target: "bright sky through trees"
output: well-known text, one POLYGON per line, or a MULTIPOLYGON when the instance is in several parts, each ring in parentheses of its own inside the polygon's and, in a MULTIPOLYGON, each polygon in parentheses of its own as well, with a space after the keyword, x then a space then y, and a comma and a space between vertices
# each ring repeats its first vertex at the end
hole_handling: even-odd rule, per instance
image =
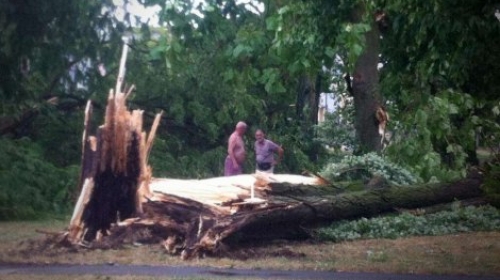
MULTIPOLYGON (((159 24, 158 21, 159 21, 158 14, 160 10, 160 6, 149 7, 145 7, 139 3, 135 0, 128 1, 126 5, 123 0, 113 0, 113 2, 117 8, 115 12, 115 15, 118 20, 123 20, 127 11, 129 13, 133 16, 136 16, 140 18, 142 22, 148 22, 149 20, 149 25, 155 26, 159 24)), ((134 22, 135 19, 131 20, 134 22)))
MULTIPOLYGON (((130 0, 126 4, 124 0, 113 0, 113 2, 117 8, 115 12, 115 16, 120 21, 124 19, 126 12, 130 13, 131 17, 139 17, 141 21, 145 23, 149 21, 149 25, 155 26, 159 25, 159 21, 158 14, 161 9, 159 6, 149 7, 145 7, 136 0, 130 0)), ((244 4, 247 9, 252 12, 258 14, 262 13, 264 10, 264 5, 258 1, 250 0, 237 0, 236 3, 239 4, 244 4)), ((193 7, 198 7, 201 3, 204 7, 205 1, 201 0, 193 0, 193 7)), ((135 24, 135 18, 132 18, 132 23, 135 24)), ((201 16, 196 10, 192 11, 201 16)))

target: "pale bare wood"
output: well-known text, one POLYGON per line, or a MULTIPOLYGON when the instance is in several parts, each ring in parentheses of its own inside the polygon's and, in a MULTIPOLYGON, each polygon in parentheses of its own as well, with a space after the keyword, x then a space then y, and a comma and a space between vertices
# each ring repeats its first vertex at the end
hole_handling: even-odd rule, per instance
POLYGON ((133 110, 132 113, 131 121, 133 129, 139 134, 141 134, 143 129, 143 110, 133 110))
POLYGON ((123 82, 124 82, 126 71, 126 65, 128 50, 129 46, 128 45, 128 38, 123 38, 124 42, 121 56, 119 69, 117 81, 115 89, 116 92, 121 92, 123 82))
POLYGON ((110 91, 107 103, 105 114, 104 124, 100 126, 102 140, 100 160, 100 171, 103 172, 107 165, 111 164, 111 153, 110 148, 111 150, 113 140, 112 137, 114 129, 115 119, 115 101, 114 99, 115 95, 111 89, 110 91))
POLYGON ((131 113, 127 109, 125 103, 126 102, 124 93, 119 92, 115 94, 115 105, 114 120, 113 141, 112 145, 113 149, 112 164, 113 171, 118 173, 122 173, 126 172, 126 168, 128 149, 131 138, 132 129, 131 124, 131 113))
POLYGON ((82 216, 85 208, 89 200, 93 190, 94 186, 94 182, 93 178, 86 178, 83 185, 81 192, 73 213, 72 217, 70 221, 69 232, 69 240, 72 241, 77 242, 82 234, 82 231, 84 228, 82 220, 82 216))
POLYGON ((119 226, 123 227, 128 226, 129 226, 134 223, 139 221, 141 219, 136 217, 137 218, 130 218, 123 221, 118 222, 116 225, 119 226))
POLYGON ((142 203, 145 202, 148 197, 150 197, 150 192, 149 185, 151 180, 152 174, 151 167, 147 165, 146 156, 146 133, 142 131, 140 141, 140 157, 139 162, 141 170, 140 177, 139 176, 138 186, 135 203, 136 203, 136 211, 139 213, 143 213, 142 203))
POLYGON ((97 138, 94 136, 89 136, 88 139, 89 144, 90 148, 91 151, 96 152, 97 150, 97 138))
POLYGON ((90 100, 89 100, 86 105, 84 116, 84 129, 82 135, 82 146, 81 165, 80 178, 79 178, 77 190, 81 190, 83 186, 83 183, 85 179, 87 170, 87 166, 91 160, 90 155, 88 149, 90 148, 92 151, 92 143, 88 140, 90 140, 89 131, 91 129, 90 125, 90 121, 92 117, 92 104, 90 100))
POLYGON ((128 98, 131 94, 134 89, 135 89, 135 85, 133 83, 127 91, 126 90, 125 98, 128 98))
MULTIPOLYGON (((152 172, 151 167, 147 165, 148 160, 149 156, 156 133, 158 127, 160 123, 162 112, 158 113, 155 118, 153 122, 151 130, 146 141, 146 135, 147 134, 143 133, 141 139, 141 175, 139 188, 137 194, 137 201, 136 201, 138 212, 142 214, 142 204, 147 198, 151 196, 151 192, 149 186, 152 176, 152 172)), ((142 126, 142 119, 143 111, 140 111, 141 128, 142 126)))
POLYGON ((207 178, 209 179, 193 180, 174 179, 164 178, 153 178, 150 184, 150 189, 153 193, 150 199, 154 201, 156 192, 169 195, 173 195, 212 205, 223 205, 229 208, 233 205, 240 205, 244 204, 247 198, 247 204, 263 204, 262 200, 266 200, 267 196, 265 190, 270 188, 269 183, 283 183, 309 185, 325 185, 321 178, 289 174, 243 174, 234 176, 207 178), (252 186, 255 191, 254 201, 250 201, 252 186), (259 199, 259 203, 255 202, 259 199))
POLYGON ((161 113, 156 114, 156 116, 153 122, 151 130, 148 136, 146 147, 146 157, 145 159, 147 163, 147 161, 152 148, 153 143, 156 133, 158 127, 160 123, 162 114, 163 114, 163 111, 159 112, 161 113))
POLYGON ((84 120, 84 129, 82 137, 82 142, 84 142, 87 138, 87 136, 89 133, 90 126, 89 128, 91 118, 92 116, 92 104, 90 100, 88 100, 86 104, 84 120))

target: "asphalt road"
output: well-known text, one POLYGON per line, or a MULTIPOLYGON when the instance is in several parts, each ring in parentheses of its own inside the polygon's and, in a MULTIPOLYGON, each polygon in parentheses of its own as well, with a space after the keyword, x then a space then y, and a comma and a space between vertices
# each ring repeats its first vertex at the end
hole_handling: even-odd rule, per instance
POLYGON ((61 275, 97 275, 106 276, 127 275, 146 276, 195 277, 199 277, 209 279, 230 279, 233 277, 251 277, 265 279, 318 279, 341 280, 452 280, 500 280, 500 277, 488 276, 463 276, 439 275, 386 274, 374 273, 338 272, 312 271, 290 271, 241 269, 221 268, 176 266, 155 266, 133 265, 66 265, 52 264, 48 265, 30 264, 0 264, 0 280, 2 275, 12 274, 61 275))

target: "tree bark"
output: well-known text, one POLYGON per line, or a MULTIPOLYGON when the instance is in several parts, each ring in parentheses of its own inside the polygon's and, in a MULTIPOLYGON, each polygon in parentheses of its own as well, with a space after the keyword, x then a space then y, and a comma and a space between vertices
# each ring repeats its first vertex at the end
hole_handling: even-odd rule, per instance
MULTIPOLYGON (((359 152, 364 153, 373 151, 378 152, 383 148, 381 135, 379 131, 380 121, 377 117, 377 111, 381 108, 381 99, 378 86, 379 78, 377 66, 379 61, 379 48, 380 32, 374 18, 370 20, 371 29, 365 35, 365 45, 362 53, 356 62, 355 65, 351 83, 349 87, 354 100, 355 116, 355 126, 357 138, 360 145, 359 152)), ((363 15, 367 12, 361 4, 355 10, 353 14, 353 19, 355 23, 361 23, 363 15)))

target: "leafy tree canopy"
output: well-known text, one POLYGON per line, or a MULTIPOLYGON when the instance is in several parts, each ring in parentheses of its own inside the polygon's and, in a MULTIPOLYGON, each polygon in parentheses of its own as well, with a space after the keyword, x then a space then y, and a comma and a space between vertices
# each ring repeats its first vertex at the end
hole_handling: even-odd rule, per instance
MULTIPOLYGON (((104 101, 110 88, 114 87, 124 35, 132 37, 127 65, 126 84, 135 84, 137 89, 130 101, 130 107, 145 109, 146 122, 150 122, 154 113, 163 110, 164 114, 151 159, 156 176, 185 177, 221 176, 227 138, 237 121, 244 120, 251 126, 247 139, 247 149, 252 152, 253 129, 263 128, 270 138, 284 146, 286 159, 278 172, 298 173, 304 170, 319 170, 324 162, 331 159, 322 144, 356 146, 364 145, 359 132, 365 128, 356 121, 359 112, 381 105, 391 116, 387 129, 393 133, 390 145, 380 152, 424 180, 447 180, 464 175, 467 166, 476 162, 476 141, 487 146, 489 140, 498 145, 499 132, 500 56, 498 51, 500 22, 495 13, 500 7, 492 0, 385 1, 303 0, 250 1, 208 0, 198 5, 186 0, 140 0, 145 6, 160 6, 158 27, 136 21, 133 25, 129 14, 119 21, 114 15, 116 8, 111 0, 68 1, 0 0, 0 136, 2 141, 34 143, 32 150, 24 143, 25 156, 13 157, 23 164, 33 161, 41 165, 40 157, 47 158, 48 170, 69 168, 79 162, 83 105, 89 99, 93 99, 97 115, 102 113, 104 101), (375 103, 366 107, 353 107, 351 86, 366 54, 371 52, 376 59, 370 67, 378 67, 373 94, 375 103), (320 92, 332 92, 348 104, 334 113, 315 131, 320 92)), ((246 165, 250 173, 254 164, 251 152, 246 165)), ((9 177, 0 184, 7 186, 17 184, 9 177)), ((67 192, 67 182, 57 185, 67 192)), ((1 154, 12 153, 5 148, 1 154)), ((4 165, 0 174, 7 172, 4 165)))

